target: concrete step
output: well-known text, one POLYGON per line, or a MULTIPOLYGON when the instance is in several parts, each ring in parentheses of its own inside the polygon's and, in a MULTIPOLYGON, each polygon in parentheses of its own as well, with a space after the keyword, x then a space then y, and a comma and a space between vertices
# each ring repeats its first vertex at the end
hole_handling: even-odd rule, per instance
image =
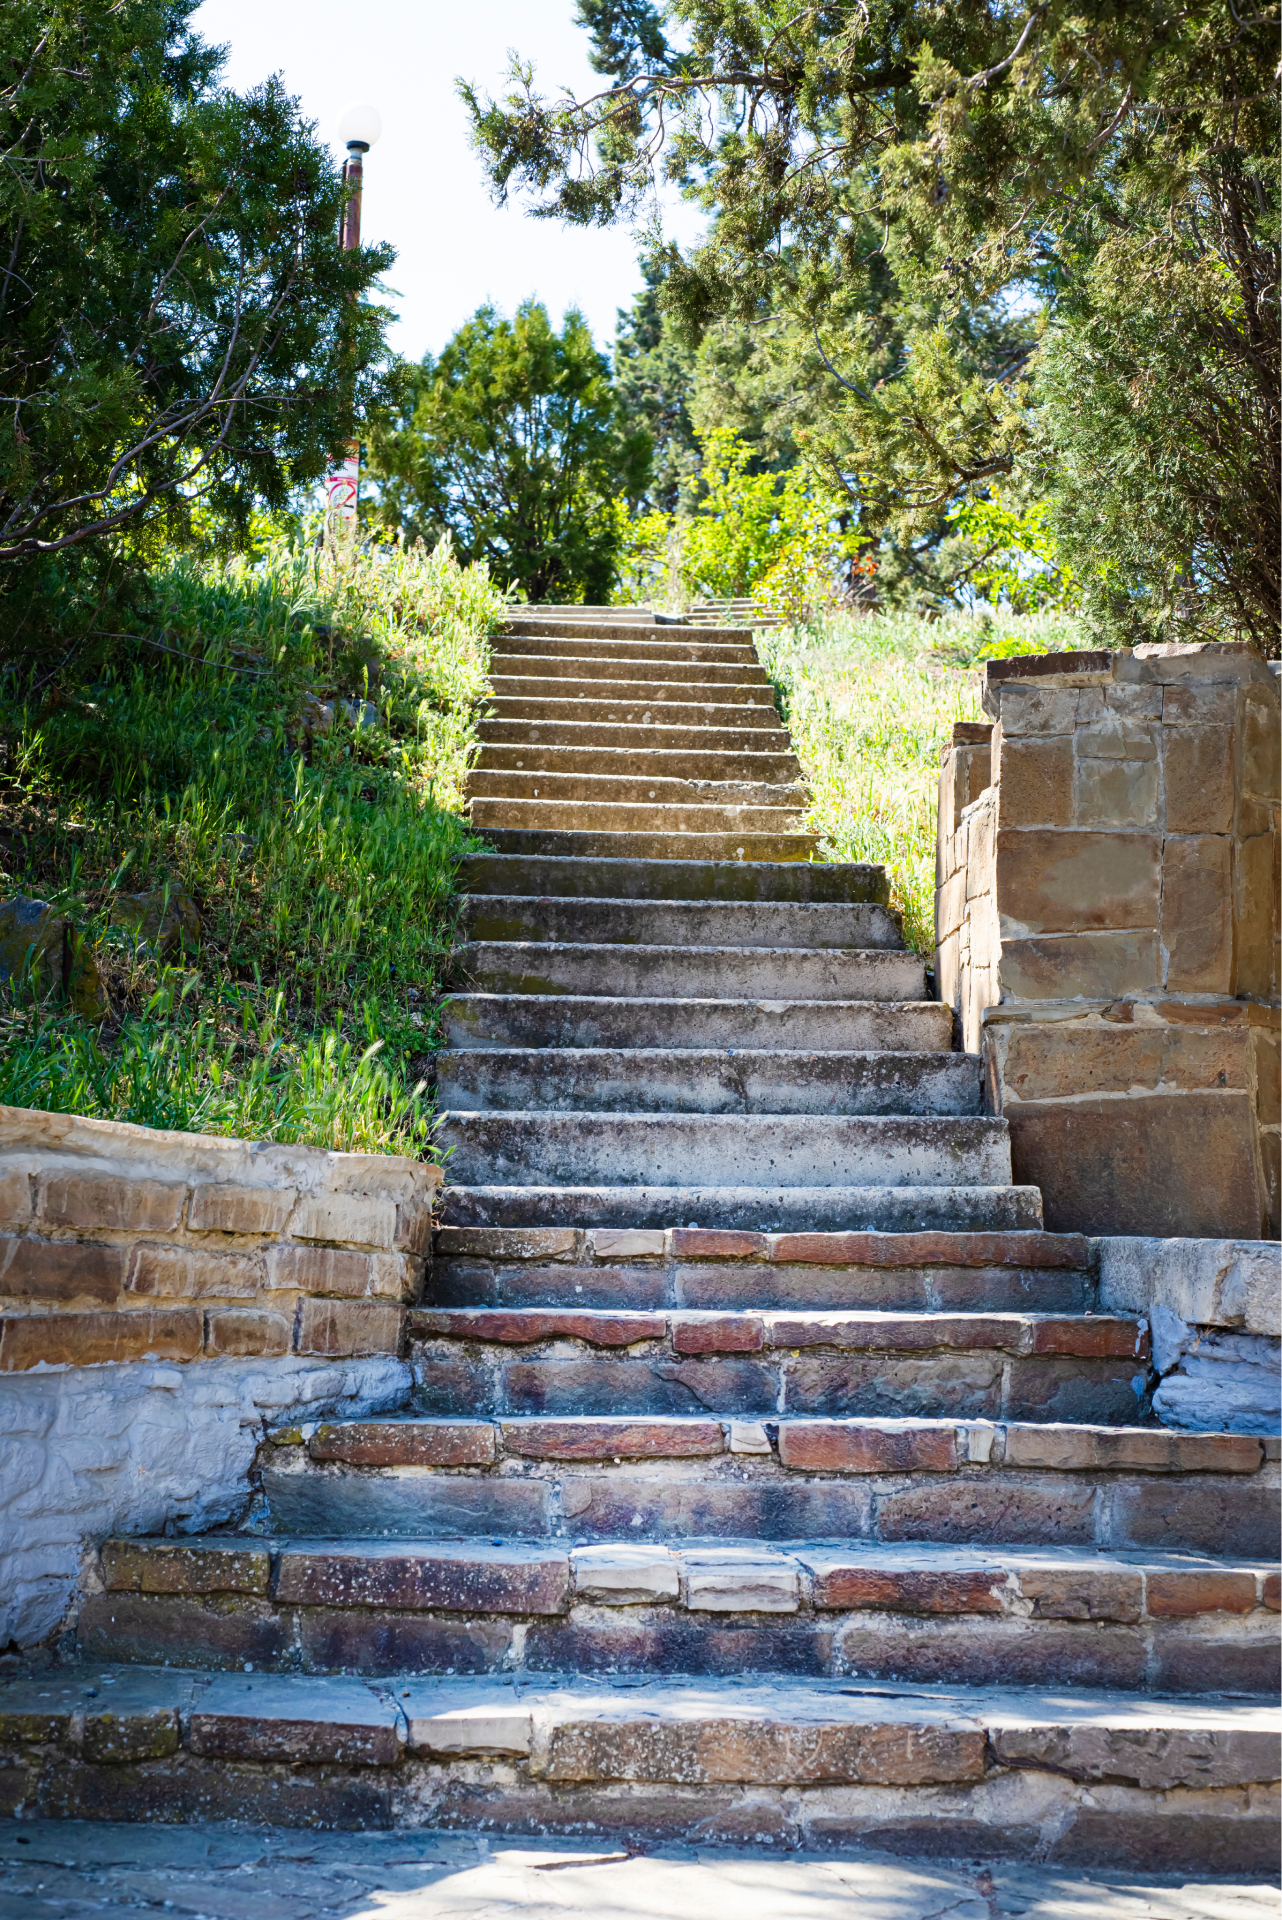
MULTIPOLYGON (((640 1543, 626 1536, 593 1546, 485 1541, 231 1536, 180 1543, 166 1538, 108 1540, 98 1556, 102 1590, 81 1621, 81 1644, 89 1658, 127 1662, 171 1648, 181 1664, 243 1666, 243 1644, 207 1649, 189 1631, 216 1608, 258 1601, 254 1670, 342 1670, 375 1676, 412 1663, 439 1674, 465 1657, 472 1671, 493 1672, 517 1663, 528 1672, 708 1674, 771 1670, 785 1651, 792 1674, 933 1683, 1120 1687, 1140 1693, 1275 1695, 1278 1683, 1278 1571, 1271 1564, 1206 1556, 1056 1548, 725 1542, 716 1545, 640 1543)), ((433 1423, 406 1421, 400 1427, 320 1428, 312 1440, 319 1459, 400 1466, 431 1458, 433 1423)))
POLYGON ((1001 1421, 1085 1421, 1108 1428, 1132 1425, 1148 1413, 1149 1370, 1147 1329, 1117 1317, 859 1312, 623 1312, 562 1306, 546 1308, 425 1308, 410 1310, 408 1329, 420 1410, 430 1414, 550 1415, 709 1415, 763 1421, 779 1417, 966 1418, 1001 1421))
POLYGON ((676 1226, 665 1231, 632 1227, 591 1230, 558 1228, 442 1227, 436 1234, 429 1293, 434 1306, 584 1307, 612 1310, 700 1309, 879 1309, 903 1311, 1022 1311, 1081 1313, 1097 1307, 1097 1292, 1089 1242, 1078 1236, 1023 1231, 982 1233, 800 1232, 767 1233, 676 1226))
POLYGON ((901 915, 881 905, 864 902, 840 903, 663 900, 538 895, 514 896, 486 892, 463 897, 461 923, 470 942, 508 941, 718 948, 819 949, 903 949, 901 915))
POLYGON ((664 708, 685 708, 685 724, 696 723, 699 714, 710 714, 715 721, 728 713, 732 725, 741 709, 760 709, 776 713, 773 691, 764 678, 736 681, 663 679, 655 674, 629 679, 583 673, 563 676, 544 673, 535 676, 491 673, 490 688, 499 713, 506 711, 505 702, 518 701, 528 706, 538 701, 560 703, 563 713, 567 702, 575 715, 626 720, 652 710, 656 718, 669 718, 664 708), (600 705, 620 709, 599 716, 593 710, 600 705))
POLYGON ((492 894, 675 901, 784 901, 888 904, 890 887, 883 867, 867 864, 648 859, 470 853, 458 866, 458 885, 467 895, 492 894))
POLYGON ((688 659, 677 649, 661 657, 632 655, 576 649, 569 652, 546 649, 530 654, 505 650, 495 654, 491 678, 497 692, 500 682, 517 679, 548 683, 574 682, 627 683, 637 688, 655 685, 767 689, 772 682, 754 657, 743 660, 688 659))
POLYGON ((753 647, 753 628, 745 626, 692 624, 673 621, 619 621, 589 617, 582 619, 523 614, 513 618, 504 624, 503 636, 544 636, 573 641, 586 638, 606 641, 635 640, 645 643, 656 640, 669 644, 708 641, 716 644, 753 647))
POLYGON ((522 992, 509 994, 451 993, 441 1004, 441 1032, 447 1048, 461 1050, 478 1048, 739 1049, 774 1051, 949 1052, 952 1038, 952 1009, 931 1001, 710 1000, 663 998, 618 998, 522 992))
POLYGON ((682 1113, 973 1115, 982 1111, 979 1057, 946 1053, 821 1053, 807 1052, 566 1049, 480 1050, 439 1052, 432 1061, 438 1105, 455 1110, 513 1107, 587 1112, 682 1113))
POLYGON ((488 720, 537 724, 541 735, 545 724, 609 724, 629 728, 733 730, 735 736, 758 726, 773 733, 781 726, 776 706, 763 699, 731 700, 729 689, 712 689, 707 699, 697 697, 695 688, 637 691, 622 686, 605 692, 606 682, 563 683, 555 693, 540 695, 528 690, 527 683, 511 680, 504 686, 494 684, 488 710, 488 720))
POLYGON ((450 1151, 449 1179, 460 1184, 684 1187, 700 1181, 713 1188, 735 1182, 742 1187, 985 1187, 1009 1185, 1011 1178, 1008 1122, 988 1117, 789 1116, 786 1126, 772 1115, 710 1114, 561 1113, 532 1111, 446 1112, 440 1115, 436 1139, 442 1151, 450 1151))
POLYGON ((742 782, 755 788, 802 784, 800 764, 790 751, 766 752, 748 750, 714 751, 690 743, 673 749, 603 745, 550 745, 540 740, 517 744, 485 743, 473 773, 528 773, 535 769, 546 775, 586 775, 651 780, 657 775, 664 781, 742 782))
POLYGON ((925 1000, 924 968, 920 957, 906 950, 864 949, 667 946, 501 941, 467 943, 454 950, 454 976, 490 993, 606 997, 613 999, 688 998, 713 979, 726 998, 825 1002, 925 1000))
MULTIPOLYGON (((427 1677, 413 1658, 376 1688, 352 1676, 127 1669, 105 1692, 92 1669, 9 1682, 0 1694, 0 1721, 30 1804, 52 1817, 173 1821, 220 1820, 347 1829, 457 1829, 619 1838, 649 1849, 662 1842, 826 1848, 861 1843, 884 1853, 977 1859, 1037 1856, 1055 1865, 1135 1867, 1271 1879, 1276 1865, 1276 1822, 1268 1803, 1277 1768, 1278 1711, 1262 1704, 1143 1696, 1134 1692, 882 1688, 847 1679, 749 1685, 738 1679, 516 1688, 512 1678, 427 1677)), ((248 1896, 198 1886, 184 1897, 240 1913, 248 1896)), ((815 1895, 834 1909, 862 1901, 839 1875, 846 1899, 815 1895)), ((601 1899, 617 1904, 616 1881, 601 1899)))
MULTIPOLYGON (((711 804, 730 808, 785 807, 795 812, 809 805, 809 791, 802 782, 731 781, 699 776, 683 777, 651 773, 625 774, 607 770, 556 772, 535 764, 522 769, 473 768, 466 781, 466 792, 474 807, 478 800, 523 800, 622 804, 646 807, 655 802, 670 808, 703 808, 711 804)), ((691 763, 697 769, 697 756, 691 763)))
POLYGON ((704 863, 718 862, 779 863, 791 861, 812 862, 819 848, 818 834, 774 832, 741 827, 734 831, 646 831, 596 830, 576 831, 537 827, 485 827, 483 836, 495 852, 516 856, 537 856, 591 860, 704 863))
POLYGON ((435 1465, 418 1448, 399 1464, 362 1466, 357 1457, 317 1459, 301 1429, 283 1429, 262 1450, 263 1525, 275 1533, 329 1537, 454 1536, 592 1541, 724 1539, 964 1543, 1183 1552, 1275 1560, 1280 1552, 1277 1445, 1245 1435, 1178 1435, 1164 1429, 885 1417, 750 1419, 746 1424, 699 1409, 690 1415, 532 1416, 441 1422, 435 1465))
POLYGON ((721 641, 689 638, 668 638, 663 629, 644 628, 641 634, 623 638, 581 637, 568 638, 526 628, 499 633, 491 642, 491 657, 499 661, 512 657, 626 661, 702 663, 758 667, 760 663, 752 642, 721 641))
POLYGON ((594 755, 617 751, 639 752, 649 765, 649 755, 669 752, 739 755, 771 754, 795 764, 789 736, 773 709, 737 710, 733 725, 679 724, 625 724, 552 716, 530 719, 487 717, 477 721, 477 734, 487 751, 497 748, 525 749, 533 744, 551 751, 575 751, 594 755))
POLYGON ((635 801, 495 798, 479 796, 472 799, 469 810, 472 827, 480 833, 503 829, 641 834, 674 842, 686 835, 784 835, 800 830, 804 821, 804 802, 755 804, 712 803, 709 796, 688 803, 650 804, 635 801))
POLYGON ((452 1227, 666 1229, 678 1223, 758 1232, 862 1232, 911 1233, 937 1231, 996 1233, 1039 1229, 1043 1223, 1040 1189, 1002 1184, 992 1186, 730 1187, 457 1185, 444 1189, 441 1222, 452 1227))

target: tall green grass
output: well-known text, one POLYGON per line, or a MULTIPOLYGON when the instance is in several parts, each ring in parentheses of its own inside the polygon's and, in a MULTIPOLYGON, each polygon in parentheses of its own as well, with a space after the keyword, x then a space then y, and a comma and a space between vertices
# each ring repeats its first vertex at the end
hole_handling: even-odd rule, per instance
POLYGON ((1081 644, 1081 631, 1070 615, 1014 616, 990 612, 977 618, 965 614, 930 622, 911 615, 830 615, 804 627, 784 627, 758 635, 758 648, 775 685, 813 796, 807 823, 821 835, 821 857, 831 860, 875 862, 887 867, 893 904, 902 909, 907 943, 925 956, 932 953, 937 787, 941 755, 955 722, 981 719, 982 661, 994 656, 1055 650, 1081 644))
POLYGON ((0 732, 8 748, 0 790, 0 898, 20 891, 49 901, 86 933, 111 1003, 105 1022, 88 1022, 13 982, 0 999, 0 1100, 139 1122, 369 1151, 422 1151, 430 1127, 419 1078, 452 929, 452 877, 471 839, 460 805, 488 675, 488 641, 504 605, 482 568, 460 569, 446 547, 363 556, 340 568, 279 542, 253 563, 176 560, 154 580, 156 619, 137 634, 122 636, 90 680, 70 668, 51 682, 0 680, 0 732), (159 955, 142 946, 112 912, 118 895, 181 888, 200 910, 200 938, 190 952, 159 955), (327 732, 320 702, 336 709, 327 732))

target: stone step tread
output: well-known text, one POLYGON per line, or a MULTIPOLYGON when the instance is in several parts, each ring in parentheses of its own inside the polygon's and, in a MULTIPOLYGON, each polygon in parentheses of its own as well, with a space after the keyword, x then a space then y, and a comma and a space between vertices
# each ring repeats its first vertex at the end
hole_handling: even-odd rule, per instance
POLYGON ((614 1111, 872 1114, 979 1114, 982 1103, 981 1073, 974 1057, 946 1052, 839 1052, 737 1049, 706 1050, 526 1047, 506 1049, 443 1050, 431 1058, 439 1105, 453 1109, 505 1107, 614 1111))
MULTIPOLYGON (((774 733, 782 728, 776 706, 762 701, 711 698, 713 694, 728 695, 735 690, 726 688, 709 689, 704 699, 678 699, 671 696, 680 689, 664 689, 663 693, 639 694, 629 687, 617 686, 611 695, 604 691, 610 683, 561 683, 557 692, 540 693, 517 679, 491 692, 485 718, 492 721, 518 721, 591 724, 609 723, 629 727, 674 727, 723 731, 759 727, 774 733)), ((699 690, 686 688, 687 695, 699 690)))
POLYGON ((569 1462, 708 1459, 729 1455, 794 1472, 866 1475, 1014 1470, 1042 1473, 1128 1475, 1255 1475, 1278 1460, 1277 1437, 1222 1433, 1187 1433, 1163 1427, 890 1417, 744 1419, 646 1413, 636 1415, 530 1414, 489 1417, 396 1415, 282 1428, 271 1437, 277 1447, 305 1445, 310 1459, 363 1467, 490 1467, 508 1457, 569 1462))
POLYGON ((809 1786, 844 1783, 899 1787, 980 1784, 992 1769, 1045 1771, 1097 1784, 1119 1778, 1149 1790, 1248 1786, 1277 1778, 1278 1711, 1270 1705, 1121 1693, 903 1687, 894 1694, 853 1682, 656 1681, 645 1687, 529 1686, 501 1680, 395 1674, 374 1685, 347 1676, 202 1672, 143 1667, 124 1671, 107 1691, 89 1670, 0 1686, 0 1723, 13 1739, 134 1759, 151 1758, 163 1733, 158 1750, 225 1762, 326 1762, 351 1768, 394 1769, 418 1754, 443 1759, 505 1755, 548 1784, 598 1781, 671 1782, 683 1788, 725 1782, 809 1786))
POLYGON ((459 865, 460 886, 470 897, 490 893, 640 901, 859 904, 888 904, 889 884, 884 867, 865 863, 817 863, 701 860, 561 855, 471 853, 459 865))
POLYGON ((621 682, 637 685, 675 685, 771 687, 769 676, 755 659, 684 659, 679 652, 619 655, 579 649, 564 654, 548 650, 528 653, 505 649, 494 654, 490 680, 503 685, 515 678, 537 682, 582 681, 594 683, 621 682))
POLYGON ((544 749, 551 753, 595 758, 617 752, 624 758, 658 758, 667 753, 683 758, 693 755, 715 757, 722 755, 751 762, 761 759, 798 766, 789 735, 773 710, 755 709, 733 724, 711 725, 701 721, 688 724, 628 723, 605 719, 581 719, 563 715, 520 719, 488 715, 477 722, 477 732, 484 750, 512 754, 544 749))
POLYGON ((1046 1314, 1007 1312, 905 1313, 863 1310, 620 1312, 567 1305, 554 1308, 504 1308, 417 1307, 407 1315, 410 1336, 525 1345, 557 1340, 613 1349, 657 1342, 675 1355, 823 1348, 893 1352, 941 1349, 991 1349, 1024 1355, 1146 1359, 1150 1350, 1146 1320, 1111 1314, 1046 1314))
POLYGON ((754 647, 754 630, 750 625, 681 620, 670 618, 630 622, 600 619, 560 619, 548 614, 523 614, 506 624, 502 632, 513 637, 544 636, 568 640, 593 639, 611 640, 616 638, 681 642, 709 640, 717 643, 754 647))
POLYGON ((515 654, 527 657, 551 655, 558 658, 587 657, 612 660, 648 659, 760 665, 751 642, 717 641, 666 637, 664 628, 646 628, 625 638, 547 636, 525 629, 512 629, 495 635, 491 642, 491 657, 496 659, 515 654))
POLYGON ((869 1001, 926 1004, 924 963, 909 949, 881 947, 726 946, 547 940, 469 940, 455 948, 451 964, 455 977, 492 993, 600 998, 614 1002, 695 999, 699 988, 715 980, 720 1004, 735 1001, 801 1004, 869 1001))
POLYGON ((565 701, 573 701, 576 707, 633 707, 645 711, 683 710, 691 720, 697 711, 733 716, 743 708, 758 709, 778 715, 772 689, 766 681, 698 680, 645 678, 628 679, 580 674, 570 677, 490 674, 490 697, 499 716, 514 703, 556 702, 564 712, 565 701))
POLYGON ((801 826, 805 804, 716 803, 711 801, 647 802, 628 800, 489 797, 479 794, 469 801, 472 827, 479 832, 502 829, 681 835, 719 833, 785 833, 801 826))
POLYGON ((800 763, 792 751, 756 749, 711 749, 702 740, 673 747, 632 748, 604 743, 559 745, 539 739, 520 743, 485 742, 473 772, 529 772, 535 767, 550 776, 588 774, 604 777, 673 777, 685 780, 738 780, 760 785, 803 781, 800 763))
POLYGON ((639 1049, 892 1052, 951 1051, 952 1011, 938 1003, 885 998, 852 1000, 742 999, 709 1000, 641 995, 619 998, 606 994, 467 991, 447 994, 441 1005, 442 1035, 448 1046, 460 1050, 487 1048, 639 1049))
POLYGON ((878 903, 659 900, 572 896, 465 893, 459 903, 461 920, 469 941, 512 941, 660 947, 685 946, 738 949, 806 951, 887 949, 903 952, 902 915, 878 903))
POLYGON ((1040 1188, 1005 1184, 989 1186, 701 1187, 460 1184, 446 1186, 442 1206, 442 1223, 452 1227, 665 1229, 682 1219, 724 1229, 757 1231, 890 1232, 928 1232, 938 1230, 997 1232, 1035 1230, 1043 1224, 1040 1188))
POLYGON ((560 858, 694 862, 714 861, 764 863, 811 862, 818 850, 819 838, 815 834, 760 831, 743 827, 734 832, 691 831, 685 832, 594 830, 486 826, 483 834, 493 852, 500 854, 560 858))
POLYGON ((578 801, 635 805, 654 803, 684 808, 713 804, 727 806, 770 806, 798 809, 809 805, 809 791, 799 776, 789 782, 738 780, 713 777, 709 771, 694 764, 682 778, 667 772, 551 771, 536 765, 518 769, 493 769, 480 765, 471 770, 464 787, 470 801, 504 799, 578 801))
POLYGON ((586 1231, 569 1227, 520 1228, 444 1226, 436 1234, 436 1252, 445 1257, 539 1262, 564 1261, 575 1266, 660 1259, 699 1262, 806 1264, 847 1269, 936 1266, 1080 1269, 1090 1265, 1090 1242, 1085 1236, 1036 1230, 997 1232, 796 1232, 776 1233, 675 1226, 662 1230, 629 1228, 586 1231))
POLYGON ((1124 1622, 1182 1620, 1211 1615, 1275 1617, 1282 1605, 1282 1573, 1275 1564, 1192 1555, 1054 1548, 986 1548, 919 1542, 909 1546, 723 1540, 675 1544, 623 1540, 578 1546, 526 1541, 325 1539, 233 1535, 181 1541, 143 1537, 108 1539, 99 1552, 105 1592, 185 1596, 235 1593, 299 1605, 556 1615, 585 1603, 600 1606, 656 1605, 693 1612, 876 1612, 931 1616, 1010 1616, 1024 1620, 1124 1622))

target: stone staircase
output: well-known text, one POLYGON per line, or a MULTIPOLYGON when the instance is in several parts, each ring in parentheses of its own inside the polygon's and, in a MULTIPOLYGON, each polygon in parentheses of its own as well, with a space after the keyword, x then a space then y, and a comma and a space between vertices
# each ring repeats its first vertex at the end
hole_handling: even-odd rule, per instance
POLYGON ((278 1430, 263 1445, 253 1506, 236 1533, 105 1542, 78 1623, 78 1663, 10 1690, 0 1718, 31 1811, 124 1818, 236 1817, 345 1826, 405 1824, 795 1846, 849 1844, 972 1859, 1007 1854, 1150 1870, 1271 1871, 1276 1859, 1278 1444, 1255 1436, 1174 1433, 1151 1423, 1145 1325, 1097 1309, 1088 1243, 1041 1231, 1040 1194, 1013 1185, 1005 1123, 982 1115, 978 1060, 953 1052, 950 1014, 929 999, 877 868, 813 863, 799 771, 748 634, 520 618, 498 642, 472 815, 495 849, 466 861, 458 991, 447 999, 437 1084, 450 1181, 426 1303, 409 1313, 413 1398, 398 1414, 278 1430))

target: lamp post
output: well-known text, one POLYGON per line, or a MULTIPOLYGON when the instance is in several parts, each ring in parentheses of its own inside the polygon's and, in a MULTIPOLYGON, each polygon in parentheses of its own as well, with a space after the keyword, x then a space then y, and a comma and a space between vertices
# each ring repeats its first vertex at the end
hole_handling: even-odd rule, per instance
MULTIPOLYGON (((345 194, 340 236, 340 248, 346 252, 359 246, 364 156, 381 135, 381 119, 376 109, 366 103, 355 103, 344 109, 339 121, 339 136, 347 146, 343 175, 345 194)), ((355 542, 359 486, 360 441, 349 441, 344 458, 326 475, 325 539, 332 551, 350 551, 355 542)))

